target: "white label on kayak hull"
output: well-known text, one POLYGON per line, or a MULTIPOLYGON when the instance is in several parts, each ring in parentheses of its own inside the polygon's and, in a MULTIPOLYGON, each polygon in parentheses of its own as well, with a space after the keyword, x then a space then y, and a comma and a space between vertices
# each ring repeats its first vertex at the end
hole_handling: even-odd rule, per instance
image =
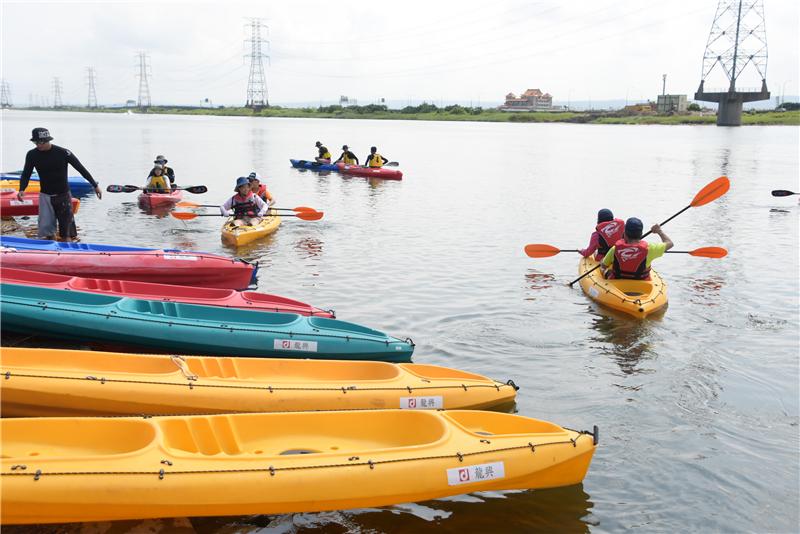
POLYGON ((17 200, 10 200, 10 205, 14 206, 33 205, 33 201, 31 200, 25 200, 21 201, 17 200))
POLYGON ((597 298, 599 296, 599 292, 593 285, 589 290, 588 292, 591 297, 593 298, 597 298))
POLYGON ((428 396, 426 397, 400 397, 400 409, 443 409, 443 396, 428 396))
POLYGON ((200 260, 200 257, 196 256, 187 255, 165 254, 164 253, 163 258, 167 260, 179 260, 192 261, 196 261, 200 260))
POLYGON ((318 352, 317 342, 309 341, 274 339, 274 350, 296 351, 313 352, 318 352))
POLYGON ((493 462, 491 463, 483 464, 447 469, 448 484, 452 486, 504 478, 504 462, 493 462))

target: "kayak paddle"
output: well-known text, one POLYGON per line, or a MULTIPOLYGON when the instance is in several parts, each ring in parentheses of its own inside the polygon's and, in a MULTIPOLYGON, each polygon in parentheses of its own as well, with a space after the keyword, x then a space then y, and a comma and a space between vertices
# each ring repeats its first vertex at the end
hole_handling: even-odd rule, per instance
MULTIPOLYGON (((661 227, 676 217, 692 207, 698 207, 709 203, 725 194, 729 190, 730 186, 729 179, 725 176, 721 176, 708 184, 697 193, 690 204, 660 224, 661 227)), ((599 265, 589 270, 579 277, 568 284, 571 286, 601 266, 599 265)), ((642 236, 642 239, 653 232, 649 231, 642 236)))
MULTIPOLYGON (((530 244, 525 246, 525 252, 529 257, 536 258, 541 258, 553 256, 561 252, 580 252, 576 249, 559 249, 553 246, 545 244, 530 244)), ((694 256, 712 258, 721 258, 727 256, 727 250, 720 247, 703 247, 688 251, 677 251, 671 250, 665 252, 675 254, 688 254, 694 256)))
MULTIPOLYGON (((142 190, 146 188, 132 185, 109 185, 106 189, 107 192, 114 193, 129 193, 142 190)), ((207 192, 207 187, 203 185, 198 186, 175 187, 174 190, 184 190, 196 194, 201 194, 207 192)))
MULTIPOLYGON (((219 213, 215 214, 201 214, 186 212, 179 212, 171 211, 170 215, 180 220, 191 220, 197 217, 220 217, 222 216, 227 217, 230 215, 223 215, 219 213)), ((312 221, 320 220, 324 216, 324 212, 314 211, 315 212, 306 211, 305 211, 294 214, 283 214, 282 217, 297 217, 303 220, 312 221)))
MULTIPOLYGON (((189 201, 182 201, 176 204, 177 207, 183 207, 198 208, 202 207, 215 208, 219 208, 219 205, 200 204, 189 201)), ((270 207, 270 209, 278 211, 310 212, 316 212, 317 210, 313 208, 303 206, 299 206, 294 208, 282 208, 270 207)))
POLYGON ((771 192, 772 196, 778 197, 782 197, 800 194, 800 193, 797 193, 786 190, 774 190, 771 192))

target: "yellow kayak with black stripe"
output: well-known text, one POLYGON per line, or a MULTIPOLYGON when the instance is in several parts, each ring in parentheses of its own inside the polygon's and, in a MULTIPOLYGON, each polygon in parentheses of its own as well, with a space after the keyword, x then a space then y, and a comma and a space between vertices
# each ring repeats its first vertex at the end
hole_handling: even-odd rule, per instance
POLYGON ((269 210, 266 216, 262 218, 258 224, 252 226, 248 225, 236 226, 233 223, 234 218, 229 218, 223 226, 221 232, 222 242, 232 246, 243 246, 273 233, 277 230, 281 223, 281 216, 274 210, 269 210))
POLYGON ((597 446, 598 431, 574 431, 552 423, 510 414, 481 411, 432 411, 376 410, 354 411, 240 414, 194 416, 99 418, 3 418, 0 422, 0 480, 2 484, 0 519, 3 524, 35 524, 184 517, 298 513, 371 507, 421 501, 480 491, 553 488, 578 484, 584 479, 597 446))
MULTIPOLYGON (((608 279, 603 275, 602 270, 598 268, 580 280, 580 285, 583 291, 589 298, 602 305, 615 310, 623 312, 635 317, 644 318, 662 310, 666 307, 668 302, 666 284, 657 272, 651 268, 649 280, 608 279)), ((597 266, 599 262, 592 257, 580 259, 578 270, 579 275, 583 275, 597 266)))
POLYGON ((512 381, 502 383, 474 373, 427 364, 396 364, 374 361, 352 361, 149 355, 88 351, 3 347, 0 363, 0 399, 3 415, 12 417, 198 414, 207 413, 361 409, 487 409, 513 405, 517 388, 512 381))

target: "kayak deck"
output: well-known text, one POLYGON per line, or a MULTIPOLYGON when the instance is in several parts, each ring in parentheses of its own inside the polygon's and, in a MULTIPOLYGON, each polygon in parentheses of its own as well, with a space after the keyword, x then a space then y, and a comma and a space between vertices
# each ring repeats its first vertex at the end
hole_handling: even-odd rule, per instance
MULTIPOLYGON (((599 267, 579 281, 580 285, 583 291, 589 298, 602 305, 628 314, 635 317, 644 318, 661 310, 666 306, 668 301, 665 282, 655 270, 651 269, 650 274, 651 280, 606 279, 599 267)), ((583 275, 597 266, 599 262, 592 257, 580 259, 578 271, 579 275, 583 275)))
POLYGON ((221 238, 224 243, 234 246, 242 246, 269 235, 275 232, 281 224, 281 216, 274 210, 270 210, 266 216, 255 226, 248 225, 236 226, 233 223, 234 219, 232 217, 228 219, 221 229, 221 238))

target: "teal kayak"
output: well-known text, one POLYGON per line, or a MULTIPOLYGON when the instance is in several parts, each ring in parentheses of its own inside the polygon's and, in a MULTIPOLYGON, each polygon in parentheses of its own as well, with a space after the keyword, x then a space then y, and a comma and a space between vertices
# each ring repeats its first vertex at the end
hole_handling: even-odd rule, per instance
POLYGON ((413 341, 399 339, 357 324, 321 317, 311 317, 290 313, 273 313, 116 296, 3 283, 0 287, 0 327, 5 330, 31 335, 42 335, 84 342, 124 345, 152 351, 202 355, 360 360, 377 360, 389 362, 410 362, 414 347, 413 341))

